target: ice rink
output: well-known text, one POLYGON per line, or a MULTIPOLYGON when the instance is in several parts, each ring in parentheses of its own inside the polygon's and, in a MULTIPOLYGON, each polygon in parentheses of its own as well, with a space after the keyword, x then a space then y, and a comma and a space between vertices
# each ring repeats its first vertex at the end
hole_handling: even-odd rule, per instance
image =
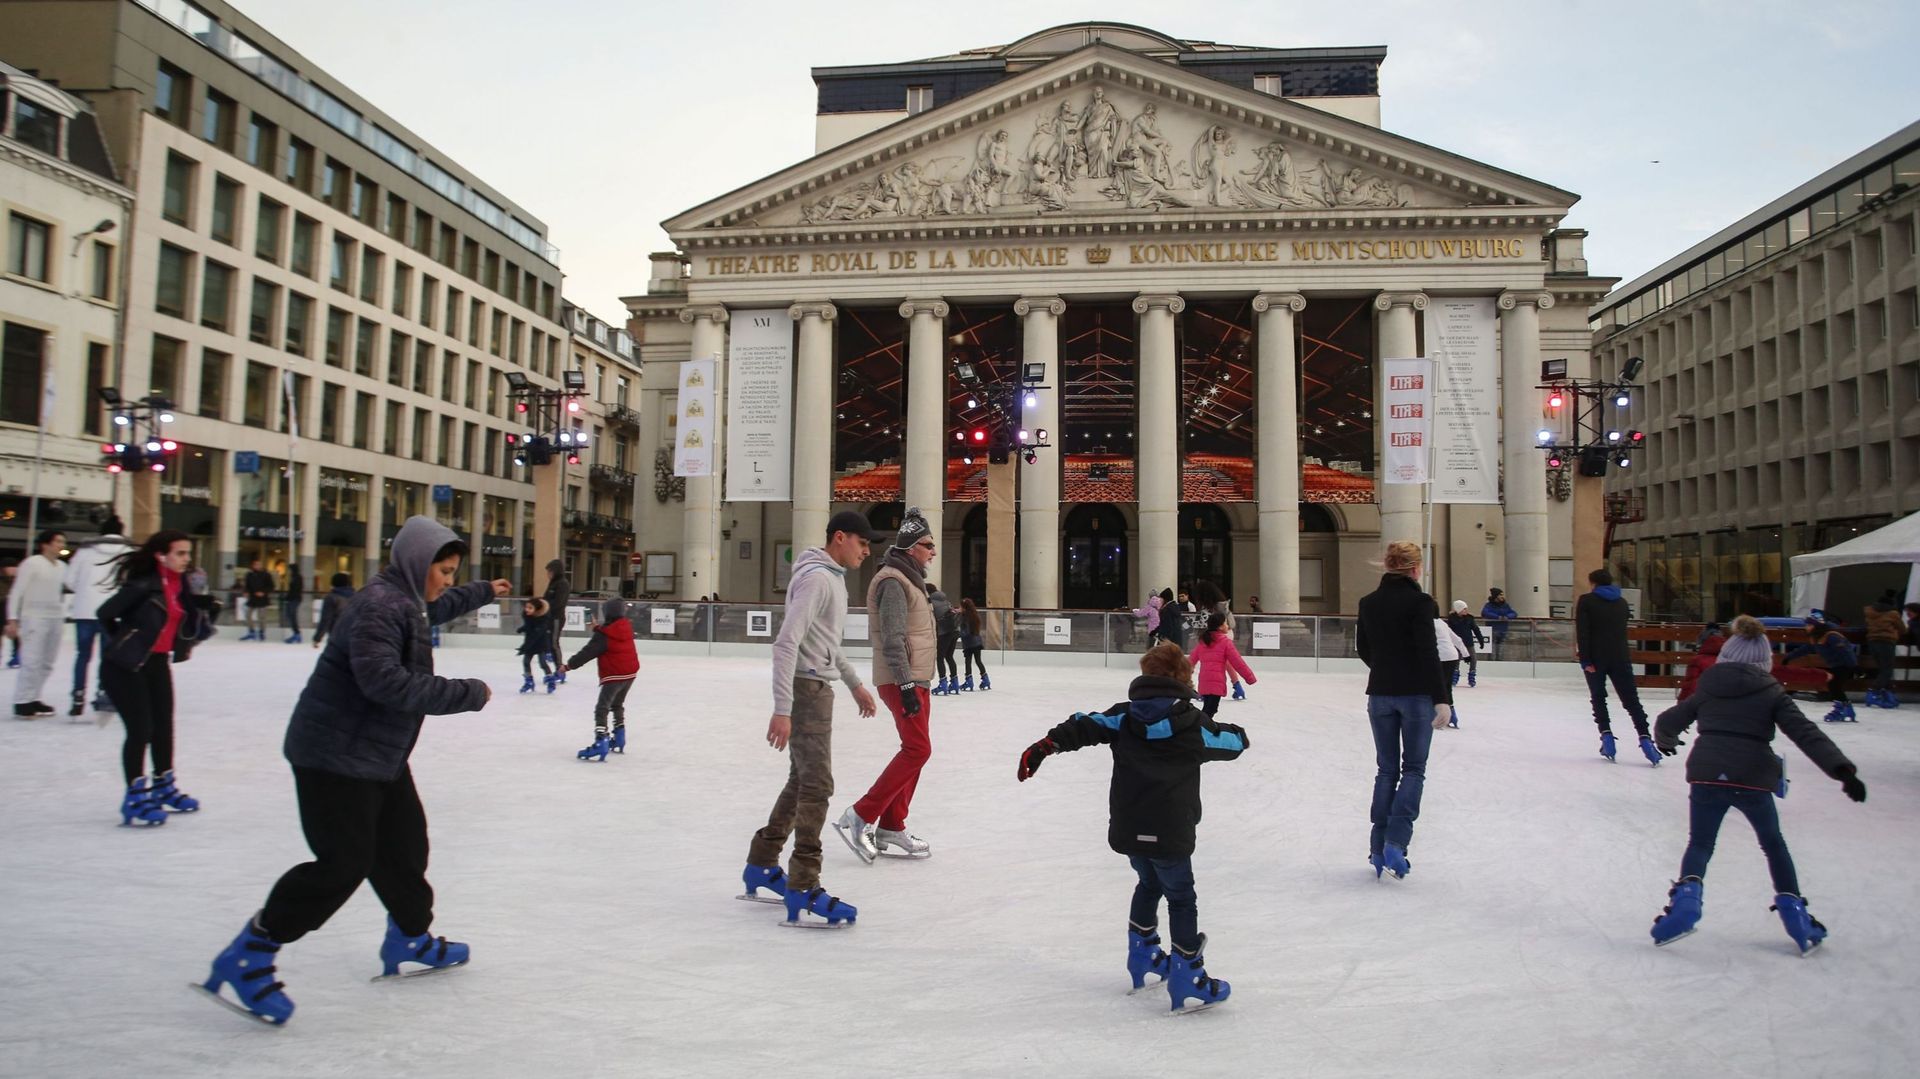
MULTIPOLYGON (((1124 698, 1125 671, 997 667, 994 691, 934 701, 933 750, 909 827, 933 844, 931 860, 863 866, 828 829, 824 885, 860 908, 858 926, 839 932, 778 929, 779 908, 734 901, 746 849, 788 767, 762 740, 769 707, 766 660, 647 656, 630 704, 630 751, 599 765, 573 759, 591 733, 591 673, 550 695, 521 695, 512 642, 442 650, 441 674, 489 678, 496 696, 483 714, 430 718, 412 763, 431 822, 439 933, 472 943, 474 963, 444 976, 373 985, 384 913, 365 887, 331 923, 278 957, 297 1015, 277 1031, 228 1014, 189 989, 286 867, 306 858, 280 738, 315 654, 309 647, 214 641, 178 670, 180 784, 206 808, 155 830, 119 828, 119 722, 0 719, 6 822, 0 826, 0 1074, 12 1076, 1045 1076, 1908 1076, 1920 1056, 1920 951, 1912 920, 1920 877, 1920 710, 1861 710, 1859 725, 1822 726, 1857 761, 1871 800, 1856 806, 1791 747, 1783 827, 1828 944, 1803 961, 1779 925, 1759 850, 1737 813, 1723 830, 1699 933, 1660 950, 1647 937, 1685 844, 1686 791, 1679 759, 1652 769, 1624 742, 1618 765, 1599 759, 1582 686, 1573 679, 1461 688, 1462 730, 1437 733, 1407 880, 1378 882, 1364 860, 1372 759, 1359 676, 1265 674, 1247 702, 1221 706, 1253 741, 1241 761, 1207 766, 1196 872, 1210 972, 1234 985, 1225 1006, 1175 1020, 1163 992, 1126 997, 1124 926, 1133 874, 1105 845, 1106 751, 1052 757, 1032 782, 1015 783, 1017 753, 1067 714, 1124 698)), ((866 788, 895 747, 890 721, 858 718, 843 692, 836 715, 834 816, 866 788)), ((45 697, 65 711, 68 650, 45 697)))

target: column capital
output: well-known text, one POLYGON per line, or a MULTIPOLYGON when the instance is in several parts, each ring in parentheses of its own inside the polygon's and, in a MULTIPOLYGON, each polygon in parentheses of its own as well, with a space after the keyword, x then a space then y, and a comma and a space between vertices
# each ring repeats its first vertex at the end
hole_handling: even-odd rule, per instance
POLYGON ((719 304, 691 304, 682 308, 679 314, 680 322, 691 324, 703 318, 718 324, 728 322, 728 312, 726 306, 719 304))
POLYGON ((813 318, 825 321, 833 321, 837 316, 837 307, 830 302, 800 302, 791 305, 788 309, 789 317, 797 321, 807 318, 813 318))
POLYGON ((1373 306, 1376 311, 1387 312, 1398 306, 1407 306, 1416 311, 1425 311, 1429 304, 1427 294, 1419 291, 1388 291, 1379 293, 1374 299, 1373 306))
POLYGON ((1302 294, 1295 292, 1270 292, 1256 295, 1252 301, 1252 308, 1257 313, 1264 313, 1270 310, 1286 310, 1296 314, 1303 311, 1307 302, 1302 294))
POLYGON ((1064 314, 1067 306, 1065 300, 1057 296, 1029 296, 1017 299, 1012 307, 1016 315, 1024 318, 1032 313, 1043 311, 1056 317, 1064 314))
POLYGON ((1153 309, 1163 308, 1173 314, 1178 314, 1185 310, 1186 304, 1183 298, 1177 294, 1141 294, 1132 301, 1132 310, 1138 314, 1144 314, 1153 309))
POLYGON ((1500 310, 1513 310, 1521 304, 1531 305, 1543 310, 1553 307, 1555 302, 1553 294, 1547 290, 1509 290, 1501 292, 1496 303, 1500 310))
POLYGON ((944 319, 949 314, 950 308, 945 300, 938 298, 908 298, 900 304, 899 311, 902 318, 911 318, 920 314, 929 314, 936 318, 944 319))

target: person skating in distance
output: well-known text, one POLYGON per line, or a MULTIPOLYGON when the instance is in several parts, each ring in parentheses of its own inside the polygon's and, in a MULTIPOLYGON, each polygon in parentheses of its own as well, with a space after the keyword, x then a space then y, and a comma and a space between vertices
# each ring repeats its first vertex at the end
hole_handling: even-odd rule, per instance
POLYGON ((1598 568, 1587 575, 1592 588, 1575 602, 1576 655, 1588 685, 1593 716, 1601 741, 1599 752, 1610 763, 1616 759, 1616 743, 1608 713, 1607 688, 1609 681, 1627 712, 1636 732, 1639 748, 1651 765, 1657 766, 1662 759, 1652 739, 1646 712, 1639 699, 1630 660, 1628 625, 1632 613, 1608 570, 1598 568))
POLYGON ((385 977, 431 971, 465 964, 469 946, 429 935, 434 893, 426 878, 429 848, 426 817, 407 762, 427 716, 479 711, 490 701, 490 687, 480 679, 449 679, 435 676, 429 630, 508 593, 509 581, 453 583, 468 548, 450 529, 424 516, 409 517, 393 541, 390 561, 344 609, 293 711, 283 750, 292 767, 303 832, 316 858, 287 871, 274 886, 264 906, 216 958, 202 989, 229 1006, 275 1026, 287 1022, 295 1007, 275 977, 275 953, 325 923, 367 880, 390 914, 379 953, 385 977), (237 1002, 220 995, 223 987, 235 992, 237 1002))
POLYGON ((1766 858, 1775 892, 1773 908, 1803 956, 1821 944, 1828 930, 1808 913, 1792 859, 1780 829, 1775 797, 1785 798, 1784 760, 1772 751, 1774 733, 1784 733, 1855 802, 1865 802, 1866 790, 1850 760, 1794 703, 1772 673, 1772 653, 1761 622, 1746 615, 1736 618, 1714 664, 1699 677, 1696 693, 1659 715, 1655 729, 1656 744, 1662 754, 1675 755, 1687 728, 1698 724, 1698 733, 1686 764, 1690 806, 1690 833, 1679 876, 1669 894, 1669 906, 1655 919, 1650 933, 1656 945, 1666 945, 1695 931, 1703 911, 1703 880, 1726 811, 1737 808, 1751 823, 1766 858))
POLYGON ((1016 775, 1022 783, 1035 774, 1048 755, 1108 744, 1114 761, 1109 796, 1109 847, 1127 857, 1138 878, 1129 913, 1127 967, 1135 992, 1146 987, 1146 974, 1160 975, 1168 989, 1173 1011, 1199 1010, 1228 999, 1230 983, 1207 976, 1202 953, 1207 939, 1199 930, 1192 864, 1197 826, 1201 818, 1200 767, 1204 762, 1234 760, 1250 745, 1243 728, 1215 721, 1193 704, 1192 666, 1178 645, 1163 641, 1140 657, 1141 675, 1129 685, 1128 699, 1100 712, 1075 714, 1022 753, 1016 775), (1166 897, 1173 948, 1171 956, 1161 950, 1157 927, 1159 902, 1166 897))
POLYGON ((590 641, 579 651, 560 665, 557 674, 564 675, 567 670, 597 660, 600 688, 594 711, 594 742, 576 755, 579 760, 604 762, 609 752, 624 754, 626 742, 624 703, 640 668, 631 622, 627 617, 624 600, 611 597, 602 603, 598 621, 594 624, 590 641), (610 713, 614 722, 610 731, 607 722, 610 713))
POLYGON ((841 511, 829 521, 824 546, 806 550, 794 562, 782 624, 773 646, 772 683, 774 705, 765 740, 777 751, 789 751, 790 771, 765 825, 752 838, 742 876, 746 891, 739 899, 785 904, 789 926, 846 925, 854 922, 858 909, 827 893, 818 883, 822 862, 821 836, 833 790, 831 751, 833 683, 841 680, 849 686, 861 717, 873 717, 877 705, 840 644, 847 606, 845 574, 867 560, 872 541, 885 538, 857 511, 841 511), (788 872, 778 869, 779 857, 790 835, 794 844, 788 872))

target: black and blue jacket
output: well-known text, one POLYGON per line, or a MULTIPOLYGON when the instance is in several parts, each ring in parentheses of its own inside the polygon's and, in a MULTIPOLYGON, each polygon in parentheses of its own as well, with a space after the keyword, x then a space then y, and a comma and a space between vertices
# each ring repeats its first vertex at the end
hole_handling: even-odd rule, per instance
POLYGON ((1196 828, 1201 818, 1200 765, 1205 762, 1232 760, 1248 747, 1249 741, 1242 727, 1213 721, 1191 703, 1195 692, 1190 685, 1164 677, 1140 676, 1129 685, 1129 699, 1100 712, 1078 714, 1053 728, 1048 736, 1058 751, 1071 751, 1097 744, 1110 745, 1114 759, 1110 793, 1109 845, 1115 852, 1130 856, 1176 859, 1190 857, 1194 851, 1196 828))

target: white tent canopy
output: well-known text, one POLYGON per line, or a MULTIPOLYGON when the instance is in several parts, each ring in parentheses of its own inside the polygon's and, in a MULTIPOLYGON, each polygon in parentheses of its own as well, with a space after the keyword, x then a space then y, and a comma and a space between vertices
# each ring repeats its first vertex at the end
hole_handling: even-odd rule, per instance
POLYGON ((1792 587, 1792 612, 1802 617, 1813 609, 1826 607, 1830 576, 1834 570, 1857 566, 1906 566, 1904 595, 1907 602, 1920 601, 1920 512, 1883 527, 1821 551, 1791 557, 1792 587))

